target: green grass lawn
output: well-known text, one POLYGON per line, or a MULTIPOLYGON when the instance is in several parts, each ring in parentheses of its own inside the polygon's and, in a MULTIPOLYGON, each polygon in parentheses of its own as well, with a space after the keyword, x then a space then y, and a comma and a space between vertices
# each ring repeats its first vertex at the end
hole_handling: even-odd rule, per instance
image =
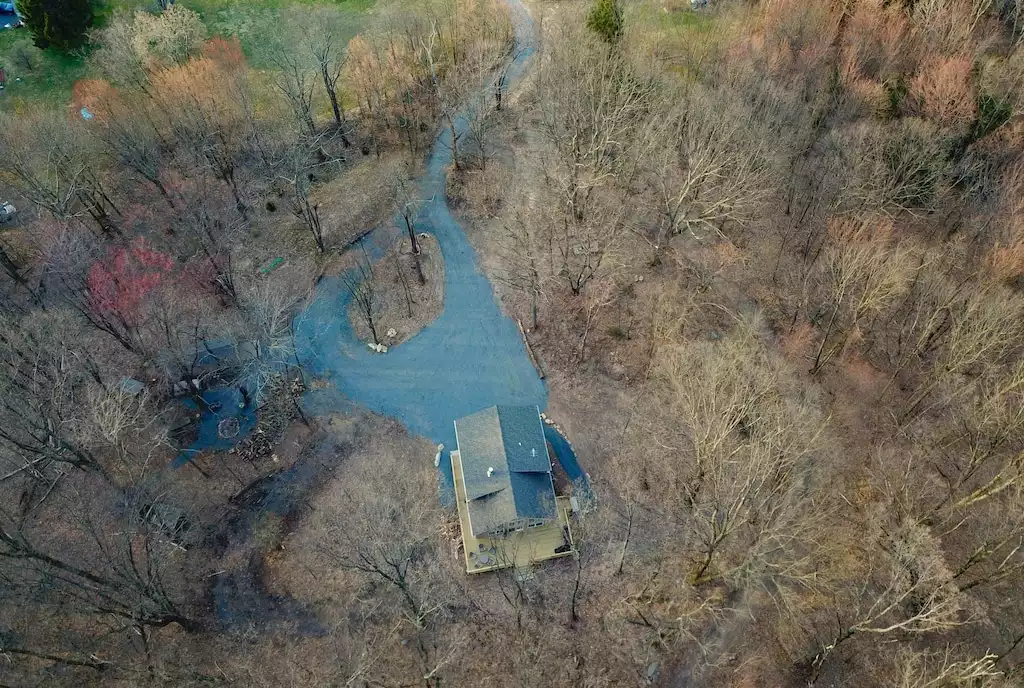
MULTIPOLYGON (((282 28, 298 13, 311 6, 325 6, 333 10, 348 30, 342 39, 347 41, 363 27, 376 0, 178 0, 178 4, 198 12, 212 35, 238 36, 251 63, 257 67, 266 67, 266 59, 260 49, 269 33, 282 28)), ((15 109, 33 103, 59 105, 69 101, 74 83, 90 74, 87 57, 83 54, 74 56, 64 55, 51 50, 40 51, 31 46, 31 36, 27 29, 0 30, 0 64, 9 72, 7 89, 0 93, 0 109, 15 109), (19 43, 26 44, 36 63, 32 69, 26 69, 12 61, 12 50, 19 43)), ((102 0, 96 4, 97 23, 101 25, 118 11, 149 10, 155 6, 152 0, 102 0)))
POLYGON ((667 10, 659 5, 650 3, 641 3, 633 6, 631 19, 639 24, 682 35, 705 32, 712 28, 714 22, 712 17, 705 11, 695 11, 684 6, 671 8, 667 10))
POLYGON ((177 0, 182 4, 199 13, 212 35, 232 35, 238 37, 251 63, 257 67, 267 67, 267 61, 260 49, 266 43, 265 38, 288 23, 290 18, 312 6, 328 7, 337 14, 341 24, 349 30, 342 38, 346 41, 355 36, 365 23, 368 11, 375 5, 376 0, 198 0, 177 0))
POLYGON ((87 74, 85 60, 80 56, 70 56, 52 51, 40 51, 31 46, 31 36, 26 28, 0 30, 0 64, 4 65, 8 74, 8 82, 6 90, 0 93, 0 107, 6 108, 30 101, 43 101, 56 104, 66 101, 74 83, 87 74), (11 63, 8 58, 13 47, 20 42, 27 42, 36 62, 35 66, 30 72, 11 63))

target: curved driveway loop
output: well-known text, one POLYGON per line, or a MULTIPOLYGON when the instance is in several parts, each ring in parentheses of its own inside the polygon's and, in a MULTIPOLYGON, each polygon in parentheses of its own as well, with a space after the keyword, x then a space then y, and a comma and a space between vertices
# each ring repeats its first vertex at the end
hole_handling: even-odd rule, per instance
MULTIPOLYGON (((350 297, 340 278, 324 278, 317 287, 317 298, 295 323, 300 358, 314 374, 329 378, 342 396, 375 412, 399 419, 413 432, 445 445, 446 451, 455 447, 453 420, 495 404, 533 404, 545 409, 548 391, 527 356, 517 325, 500 311, 489 281, 480 273, 472 246, 447 207, 444 194, 446 171, 451 163, 450 134, 446 131, 437 138, 425 175, 420 181, 420 197, 428 199, 419 213, 416 231, 432 233, 438 240, 445 264, 445 302, 442 314, 415 336, 382 355, 372 352, 356 338, 346 315, 350 297)), ((532 52, 533 24, 518 0, 510 0, 514 11, 518 54, 509 71, 510 84, 520 77, 532 52)), ((377 259, 399 233, 396 221, 377 228, 362 240, 371 259, 377 259)), ((309 392, 306 402, 313 413, 336 409, 342 400, 328 390, 309 392)), ((574 456, 560 457, 572 479, 581 477, 574 456)), ((451 469, 447 461, 440 462, 447 484, 451 486, 451 469)), ((461 134, 467 128, 464 119, 456 123, 461 134)))

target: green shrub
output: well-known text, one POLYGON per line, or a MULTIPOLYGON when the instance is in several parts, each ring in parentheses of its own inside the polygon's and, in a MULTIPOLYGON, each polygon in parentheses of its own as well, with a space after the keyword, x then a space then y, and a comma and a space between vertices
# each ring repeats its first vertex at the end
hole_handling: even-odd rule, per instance
POLYGON ((890 118, 895 118, 899 116, 902 110, 904 102, 907 96, 909 89, 905 80, 901 78, 900 79, 892 80, 885 82, 884 87, 888 97, 888 106, 886 114, 890 118))
POLYGON ((973 140, 979 140, 997 129, 1007 122, 1012 114, 1013 108, 1010 102, 984 93, 978 100, 978 111, 977 118, 972 129, 971 136, 973 140))
POLYGON ((623 30, 623 20, 622 11, 617 0, 597 0, 587 15, 586 24, 588 28, 596 33, 606 42, 613 45, 620 40, 623 30))

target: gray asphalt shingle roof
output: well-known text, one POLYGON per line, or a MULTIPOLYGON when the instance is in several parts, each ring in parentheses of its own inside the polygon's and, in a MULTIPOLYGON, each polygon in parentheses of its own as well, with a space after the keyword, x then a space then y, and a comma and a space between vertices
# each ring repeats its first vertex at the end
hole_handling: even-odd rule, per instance
POLYGON ((479 535, 503 524, 520 519, 550 519, 555 517, 555 500, 548 452, 538 408, 534 406, 496 406, 477 412, 456 421, 456 432, 474 535, 479 535))
POLYGON ((551 463, 547 451, 542 424, 537 406, 501 406, 496 408, 500 423, 501 435, 507 460, 511 471, 520 473, 531 472, 550 473, 551 463))

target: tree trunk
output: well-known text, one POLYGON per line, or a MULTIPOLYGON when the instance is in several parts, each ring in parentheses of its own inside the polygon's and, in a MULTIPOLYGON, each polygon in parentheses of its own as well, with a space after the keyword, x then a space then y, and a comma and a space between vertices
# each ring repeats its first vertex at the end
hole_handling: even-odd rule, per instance
POLYGON ((336 83, 331 80, 327 65, 321 65, 321 74, 325 89, 329 97, 336 126, 341 135, 342 141, 345 148, 349 148, 352 145, 344 130, 345 124, 344 112, 338 97, 337 92, 336 83))
POLYGON ((0 248, 0 267, 18 284, 22 286, 26 286, 26 281, 20 272, 19 268, 2 245, 0 248))
POLYGON ((403 212, 403 218, 405 222, 410 242, 412 252, 416 255, 420 255, 420 249, 415 232, 415 227, 408 209, 403 212))
POLYGON ((406 225, 409 237, 417 273, 417 277, 420 285, 426 285, 426 279, 423 270, 420 256, 421 252, 420 247, 415 232, 415 227, 407 210, 403 215, 406 225))
POLYGON ((204 626, 199 622, 179 614, 172 613, 142 621, 147 625, 161 627, 176 624, 189 633, 198 633, 204 630, 204 626))
POLYGON ((623 571, 624 562, 628 546, 630 540, 633 523, 634 510, 631 500, 626 505, 627 513, 627 525, 626 532, 620 552, 619 561, 614 575, 620 575, 623 571))
POLYGON ((707 578, 706 575, 712 563, 717 543, 715 543, 709 549, 699 569, 694 574, 692 580, 692 585, 696 586, 710 581, 714 578, 707 578))
POLYGON ((580 553, 578 551, 576 555, 577 569, 570 604, 570 621, 574 624, 579 621, 577 609, 578 597, 581 584, 583 565, 580 553))
POLYGON ((407 316, 411 319, 413 314, 412 305, 412 296, 408 281, 405 275, 403 267, 400 260, 399 252, 396 251, 393 255, 396 274, 403 288, 403 292, 407 307, 407 316))
POLYGON ((222 174, 222 178, 229 186, 236 204, 236 208, 244 222, 248 222, 248 213, 245 205, 241 197, 241 194, 236 181, 233 169, 225 169, 222 174))
POLYGON ((101 671, 107 668, 108 663, 97 659, 77 659, 65 657, 29 650, 22 648, 15 648, 4 646, 0 646, 0 655, 7 654, 14 654, 28 656, 69 666, 86 667, 101 671))
POLYGON ((814 365, 810 371, 811 375, 816 375, 823 366, 826 361, 822 361, 822 356, 828 340, 833 328, 839 312, 840 306, 838 302, 834 307, 833 313, 827 327, 822 341, 816 356, 814 365))
POLYGON ((820 653, 814 658, 811 664, 811 674, 808 681, 808 685, 814 685, 820 677, 821 670, 825 662, 834 650, 843 642, 853 636, 856 631, 852 628, 848 628, 843 630, 840 634, 836 636, 832 643, 824 647, 820 653))
POLYGON ((332 107, 335 123, 340 126, 343 122, 341 109, 338 100, 335 85, 331 81, 327 64, 321 65, 321 76, 332 107))
POLYGON ((457 136, 456 132, 455 121, 453 118, 449 117, 449 128, 451 135, 451 148, 453 156, 453 163, 455 170, 460 170, 458 151, 457 136))
POLYGON ((195 463, 194 458, 190 457, 187 459, 187 463, 197 470, 205 479, 210 479, 211 476, 197 464, 195 463))
POLYGON ((496 107, 494 108, 499 112, 502 108, 502 103, 504 91, 507 79, 507 74, 509 65, 506 65, 499 74, 495 84, 494 95, 496 107))
POLYGON ((310 427, 310 422, 298 401, 296 395, 291 394, 293 405, 300 418, 302 422, 307 428, 310 427))

